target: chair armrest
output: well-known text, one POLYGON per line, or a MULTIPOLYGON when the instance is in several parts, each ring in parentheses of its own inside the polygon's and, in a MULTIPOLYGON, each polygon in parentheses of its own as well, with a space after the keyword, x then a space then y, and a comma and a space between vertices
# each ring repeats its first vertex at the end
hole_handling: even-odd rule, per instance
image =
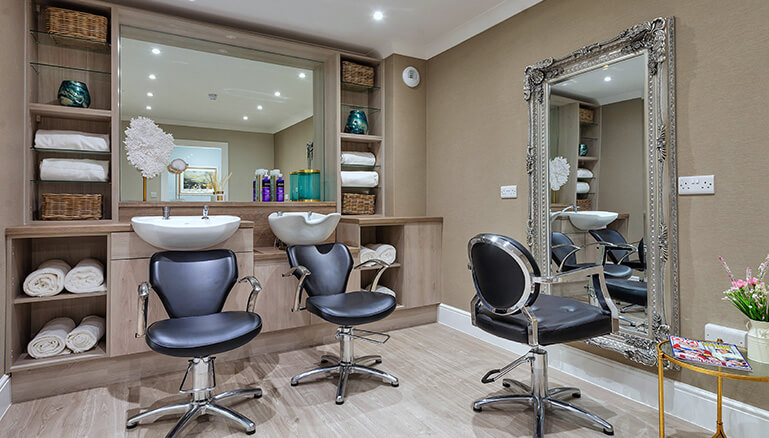
POLYGON ((138 288, 138 303, 137 310, 138 316, 137 321, 137 330, 134 337, 138 338, 143 337, 146 333, 148 313, 148 298, 151 287, 148 282, 142 282, 138 288))
POLYGON ((298 271, 301 275, 296 289, 294 303, 291 310, 293 312, 305 309, 300 307, 301 303, 301 292, 303 288, 303 284, 307 276, 311 275, 310 270, 303 266, 298 265, 293 267, 288 271, 281 276, 284 277, 288 277, 294 275, 298 271))
POLYGON ((250 313, 254 313, 255 302, 257 297, 259 293, 262 289, 261 285, 257 278, 250 276, 246 276, 239 280, 239 284, 240 283, 248 282, 252 288, 247 302, 246 311, 250 313))
POLYGON ((385 270, 389 268, 391 265, 379 259, 372 259, 355 266, 354 269, 357 269, 376 265, 380 267, 379 268, 376 273, 373 281, 371 285, 370 291, 376 291, 376 288, 381 277, 385 270))
POLYGON ((558 267, 558 272, 562 272, 563 265, 565 264, 569 257, 584 249, 585 248, 570 244, 557 244, 559 245, 552 246, 550 250, 565 247, 573 248, 573 250, 566 255, 562 260, 558 267))

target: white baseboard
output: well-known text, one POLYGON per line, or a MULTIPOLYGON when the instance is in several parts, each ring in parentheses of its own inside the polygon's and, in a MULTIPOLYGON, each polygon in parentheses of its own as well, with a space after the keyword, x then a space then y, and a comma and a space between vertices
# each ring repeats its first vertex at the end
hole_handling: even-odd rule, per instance
MULTIPOLYGON (((550 367, 606 389, 632 400, 656 409, 658 405, 658 384, 656 372, 648 372, 609 360, 576 348, 561 345, 547 347, 550 367)), ((681 382, 665 379, 665 414, 673 416, 707 429, 713 430, 715 426, 716 394, 681 382)), ((769 412, 736 400, 724 398, 722 403, 724 425, 727 436, 744 437, 753 437, 764 436, 769 427, 769 412)), ((530 348, 526 345, 506 340, 487 333, 472 325, 469 312, 440 303, 437 322, 519 355, 525 354, 530 348)), ((501 364, 488 364, 492 367, 501 364)))
POLYGON ((9 375, 0 375, 0 420, 1 420, 11 404, 11 380, 9 375))

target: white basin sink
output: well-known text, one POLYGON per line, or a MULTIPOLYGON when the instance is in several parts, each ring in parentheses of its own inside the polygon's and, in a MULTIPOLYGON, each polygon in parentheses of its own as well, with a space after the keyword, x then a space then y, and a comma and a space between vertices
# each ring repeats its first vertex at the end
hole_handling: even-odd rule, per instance
POLYGON ((223 242, 232 236, 238 229, 240 222, 240 218, 235 216, 219 215, 213 215, 204 220, 201 216, 172 216, 168 219, 164 219, 160 216, 132 217, 131 222, 134 230, 144 241, 158 248, 169 250, 198 250, 208 248, 223 242))
POLYGON ((308 245, 320 243, 326 240, 332 233, 335 229, 341 217, 341 213, 333 213, 326 215, 310 212, 275 212, 268 215, 268 222, 274 234, 283 242, 288 245, 308 245))
POLYGON ((572 224, 577 228, 584 231, 605 228, 610 223, 617 219, 619 213, 604 211, 580 211, 576 212, 566 212, 562 214, 567 216, 572 224))

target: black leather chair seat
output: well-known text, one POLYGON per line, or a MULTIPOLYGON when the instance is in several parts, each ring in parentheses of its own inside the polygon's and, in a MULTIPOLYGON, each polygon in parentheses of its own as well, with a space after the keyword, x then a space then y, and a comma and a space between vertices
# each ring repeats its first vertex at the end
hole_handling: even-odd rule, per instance
POLYGON ((642 281, 625 280, 617 279, 607 279, 606 282, 607 288, 612 299, 618 300, 629 303, 643 306, 647 306, 647 298, 648 294, 647 283, 642 281))
POLYGON ((392 313, 396 306, 396 299, 391 295, 377 292, 361 291, 328 295, 318 295, 307 298, 306 303, 307 310, 329 322, 343 326, 351 326, 373 322, 384 318, 392 313))
MULTIPOLYGON (((537 299, 531 307, 531 313, 538 319, 538 337, 540 345, 547 345, 570 342, 608 334, 612 331, 611 313, 600 308, 583 302, 556 296, 540 294, 537 299)), ((506 316, 495 315, 482 306, 478 306, 474 309, 476 320, 476 325, 485 331, 506 339, 522 343, 529 344, 528 331, 529 321, 523 313, 506 316)))
POLYGON ((152 350, 166 355, 178 357, 204 357, 235 349, 249 342, 261 331, 262 325, 261 319, 258 314, 242 311, 230 311, 206 315, 166 319, 154 323, 146 330, 146 341, 152 350))
POLYGON ((645 271, 646 267, 645 263, 638 260, 624 260, 621 264, 629 267, 632 269, 639 271, 645 271))
MULTIPOLYGON (((632 274, 632 268, 624 265, 612 264, 608 263, 604 265, 604 274, 606 278, 628 279, 632 274)), ((597 264, 591 263, 582 263, 578 264, 565 264, 563 271, 565 272, 573 270, 595 266, 597 264)))

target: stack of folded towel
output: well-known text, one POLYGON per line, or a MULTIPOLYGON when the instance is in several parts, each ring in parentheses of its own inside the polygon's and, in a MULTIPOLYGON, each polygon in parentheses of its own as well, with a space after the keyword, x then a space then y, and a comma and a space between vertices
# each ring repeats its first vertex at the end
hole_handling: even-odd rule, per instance
POLYGON ((23 284, 23 290, 25 294, 35 297, 53 296, 65 290, 74 293, 82 293, 106 291, 103 265, 98 260, 91 258, 82 259, 73 269, 67 262, 57 259, 46 261, 26 277, 23 284))
POLYGON ((45 130, 41 129, 36 131, 34 142, 35 148, 42 149, 72 150, 102 152, 109 152, 109 135, 65 130, 45 130))
POLYGON ((340 161, 341 165, 364 166, 374 166, 376 163, 376 158, 374 154, 370 152, 364 152, 346 151, 342 152, 340 161))
POLYGON ((360 262, 362 263, 374 259, 378 259, 390 264, 394 263, 396 259, 396 250, 394 246, 387 244, 369 244, 361 248, 360 253, 360 262))
POLYGON ((379 174, 375 171, 341 171, 340 174, 341 183, 342 187, 361 187, 370 188, 378 186, 379 182, 379 174))
POLYGON ((95 315, 85 316, 77 328, 73 319, 66 317, 56 318, 48 322, 28 344, 27 351, 30 356, 37 359, 59 355, 84 352, 92 349, 105 334, 105 318, 95 315))
POLYGON ((94 181, 108 181, 109 171, 109 161, 101 160, 79 159, 63 159, 47 158, 40 161, 40 180, 56 180, 93 182, 94 181))

